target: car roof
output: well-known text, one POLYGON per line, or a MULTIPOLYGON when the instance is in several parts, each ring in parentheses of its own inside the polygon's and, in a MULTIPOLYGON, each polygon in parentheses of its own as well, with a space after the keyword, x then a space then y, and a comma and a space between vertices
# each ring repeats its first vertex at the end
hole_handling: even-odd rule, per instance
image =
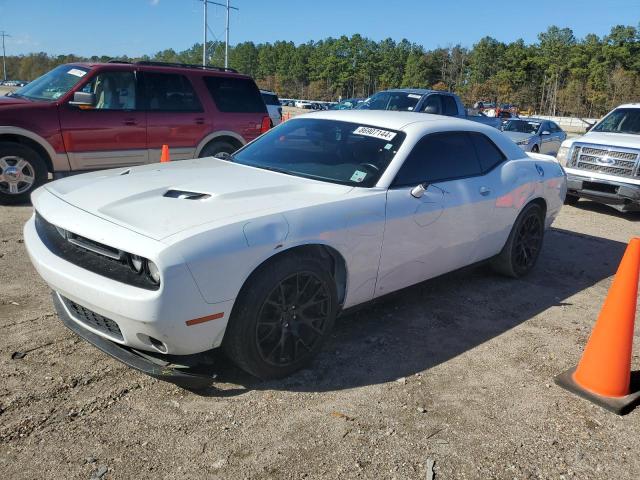
POLYGON ((547 121, 552 121, 550 120, 543 119, 532 117, 515 117, 507 120, 513 120, 518 121, 516 120, 537 122, 541 123, 547 121))
POLYGON ((436 122, 450 126, 455 126, 469 130, 482 130, 483 125, 477 122, 452 117, 415 112, 405 112, 382 110, 329 110, 325 111, 315 112, 295 117, 316 118, 356 123, 394 130, 403 130, 407 125, 424 123, 429 124, 436 122))
POLYGON ((390 89, 382 91, 383 92, 397 92, 413 94, 426 95, 426 94, 435 93, 451 95, 451 93, 446 91, 438 90, 427 89, 413 88, 398 88, 396 89, 390 89))
POLYGON ((183 73, 187 72, 219 76, 226 76, 240 78, 252 78, 247 75, 236 72, 220 70, 213 68, 204 68, 200 69, 193 66, 182 66, 169 64, 165 65, 159 64, 130 63, 126 62, 73 62, 65 65, 83 67, 88 69, 107 68, 116 70, 120 69, 125 70, 129 70, 133 69, 149 71, 161 71, 178 73, 183 73))
POLYGON ((621 108, 627 108, 640 109, 640 103, 630 103, 626 104, 624 104, 617 106, 616 109, 621 108))

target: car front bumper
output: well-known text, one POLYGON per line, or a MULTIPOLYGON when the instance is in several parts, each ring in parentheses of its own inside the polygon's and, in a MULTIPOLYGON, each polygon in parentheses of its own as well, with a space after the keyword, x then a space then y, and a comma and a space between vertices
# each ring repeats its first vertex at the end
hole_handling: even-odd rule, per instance
POLYGON ((568 194, 619 207, 622 211, 633 211, 640 210, 640 184, 628 183, 623 180, 594 177, 587 174, 578 173, 579 171, 567 169, 567 186, 568 194))
MULTIPOLYGON (((161 286, 158 290, 147 290, 114 280, 82 268, 54 254, 40 236, 36 229, 35 214, 24 226, 24 243, 34 267, 60 299, 64 299, 63 308, 70 319, 82 329, 102 338, 126 347, 149 352, 173 355, 189 355, 207 351, 220 345, 234 301, 209 304, 204 300, 188 268, 176 258, 168 259, 168 255, 158 254, 160 267, 164 261, 166 268, 161 286), (159 340, 163 345, 156 344, 153 340, 159 340), (206 322, 207 317, 216 318, 206 322)), ((64 204, 58 205, 54 199, 48 199, 46 207, 43 203, 41 214, 49 216, 48 221, 63 228, 69 228, 60 212, 68 212, 70 207, 64 204)), ((98 229, 101 219, 75 208, 71 215, 75 220, 75 225, 83 225, 89 231, 98 229)), ((131 233, 112 224, 110 235, 121 237, 131 233)), ((158 247, 150 243, 143 248, 156 255, 158 247)), ((154 242, 149 239, 139 241, 154 242)))
POLYGON ((95 334, 79 325, 70 315, 58 293, 52 291, 52 297, 55 308, 64 325, 77 335, 102 351, 130 367, 155 378, 172 383, 184 388, 193 389, 202 389, 208 387, 215 378, 212 356, 207 354, 207 352, 193 355, 177 356, 154 354, 139 351, 114 342, 95 334))

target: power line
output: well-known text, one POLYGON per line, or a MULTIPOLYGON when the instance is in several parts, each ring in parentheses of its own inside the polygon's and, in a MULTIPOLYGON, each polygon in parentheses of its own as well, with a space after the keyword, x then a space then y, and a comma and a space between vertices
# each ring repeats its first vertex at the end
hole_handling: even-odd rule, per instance
POLYGON ((226 9, 225 43, 225 68, 228 68, 228 58, 229 36, 229 30, 230 10, 240 11, 238 8, 230 5, 230 0, 226 0, 226 4, 221 3, 209 0, 199 0, 203 2, 203 55, 202 62, 204 67, 207 62, 207 33, 208 25, 207 21, 208 11, 208 4, 220 6, 226 9))
POLYGON ((2 38, 3 63, 3 80, 6 81, 7 79, 6 61, 5 42, 5 37, 9 37, 12 36, 8 34, 4 31, 0 31, 0 35, 2 38))

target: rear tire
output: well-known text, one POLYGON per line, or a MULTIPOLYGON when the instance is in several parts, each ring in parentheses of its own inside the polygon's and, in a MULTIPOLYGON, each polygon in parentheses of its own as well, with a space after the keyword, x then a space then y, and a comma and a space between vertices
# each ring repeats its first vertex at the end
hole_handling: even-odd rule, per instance
POLYGON ((46 182, 48 173, 45 162, 38 153, 28 146, 12 142, 0 142, 0 204, 7 205, 28 203, 33 190, 46 182))
POLYGON ((531 150, 532 153, 539 153, 539 147, 536 145, 534 145, 531 150))
POLYGON ((544 234, 544 216, 543 209, 537 203, 530 203, 523 210, 517 218, 505 245, 500 254, 492 260, 491 265, 496 272, 514 278, 519 278, 528 274, 536 264, 542 247, 544 234))
POLYGON ((307 365, 318 352, 333 326, 338 308, 336 285, 326 265, 318 259, 292 254, 260 268, 248 281, 238 297, 223 342, 223 350, 240 368, 261 379, 272 379, 284 377, 307 365))
POLYGON ((205 146, 200 153, 199 158, 212 157, 220 153, 227 153, 231 154, 235 152, 238 148, 234 145, 229 142, 225 141, 213 141, 205 146))

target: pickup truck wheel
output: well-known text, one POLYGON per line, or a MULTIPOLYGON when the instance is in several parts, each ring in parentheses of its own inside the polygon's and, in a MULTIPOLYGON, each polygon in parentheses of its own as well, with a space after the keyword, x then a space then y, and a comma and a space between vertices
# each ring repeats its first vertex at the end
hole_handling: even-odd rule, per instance
POLYGON ((580 198, 580 197, 574 195, 568 194, 567 194, 565 198, 564 204, 573 206, 577 204, 580 198))
POLYGON ((224 351, 240 368, 261 379, 272 379, 284 377, 303 367, 317 354, 333 325, 337 312, 337 295, 335 283, 329 271, 321 261, 307 256, 290 255, 260 270, 251 278, 238 299, 223 342, 224 351))
POLYGON ((529 273, 535 265, 542 247, 544 232, 544 216, 542 208, 538 204, 533 203, 526 206, 517 219, 503 249, 499 255, 492 260, 492 267, 499 273, 514 278, 519 278, 529 273))
POLYGON ((215 141, 208 144, 204 147, 200 153, 199 158, 216 156, 216 154, 225 152, 231 154, 237 150, 237 147, 228 142, 224 141, 215 141))
POLYGON ((27 203, 33 190, 47 181, 47 169, 44 161, 34 150, 22 144, 9 142, 0 142, 0 205, 27 203))

